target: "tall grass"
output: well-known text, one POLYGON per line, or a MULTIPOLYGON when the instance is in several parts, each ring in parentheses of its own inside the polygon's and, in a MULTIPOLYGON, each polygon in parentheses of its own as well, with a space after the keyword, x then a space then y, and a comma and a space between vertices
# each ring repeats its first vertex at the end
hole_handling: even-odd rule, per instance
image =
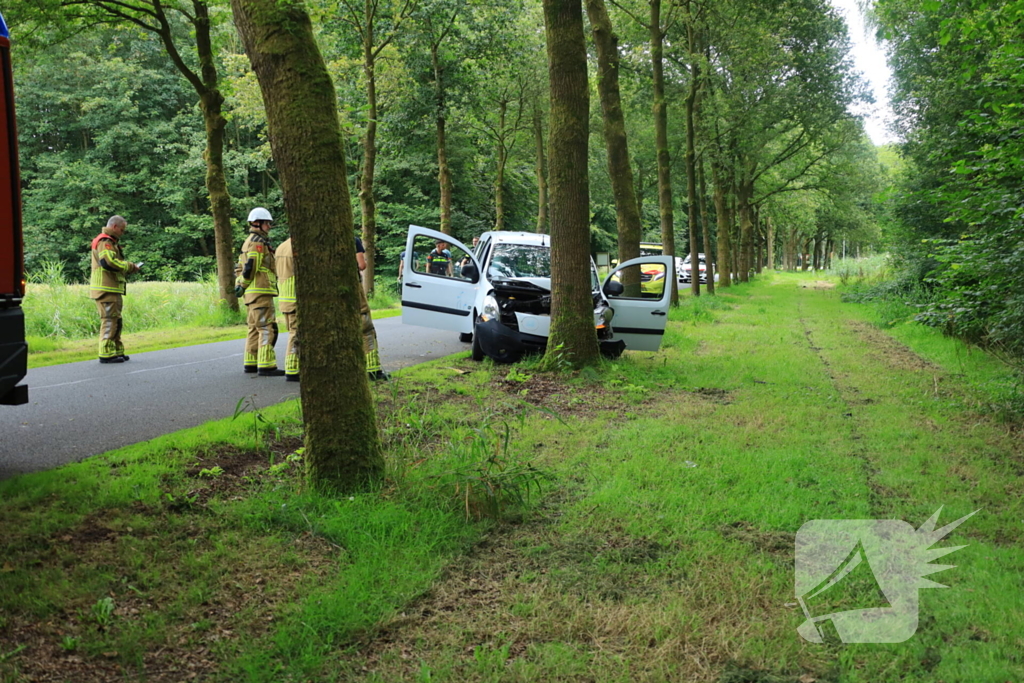
MULTIPOLYGON (((219 301, 215 279, 209 279, 203 282, 129 282, 125 298, 123 315, 126 329, 132 332, 178 326, 198 326, 213 327, 226 326, 243 322, 243 316, 230 310, 219 301)), ((23 305, 26 321, 26 336, 50 340, 71 340, 92 337, 98 333, 99 320, 95 305, 89 297, 89 285, 68 283, 64 272, 62 262, 45 262, 39 271, 31 274, 23 305)))

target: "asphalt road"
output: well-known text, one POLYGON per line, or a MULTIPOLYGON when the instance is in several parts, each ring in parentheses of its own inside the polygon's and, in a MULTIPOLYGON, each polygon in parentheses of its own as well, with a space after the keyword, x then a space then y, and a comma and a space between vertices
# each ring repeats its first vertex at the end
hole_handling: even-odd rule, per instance
MULTIPOLYGON (((0 479, 27 472, 44 470, 209 421, 231 416, 241 396, 252 396, 257 405, 265 406, 298 396, 298 385, 280 378, 261 377, 242 373, 243 340, 236 340, 137 354, 132 354, 129 363, 104 365, 90 361, 32 369, 27 375, 30 403, 20 406, 0 406, 0 479)), ((391 371, 467 349, 456 333, 402 325, 400 316, 375 321, 384 369, 391 371)), ((281 368, 288 335, 282 335, 276 344, 281 368)))

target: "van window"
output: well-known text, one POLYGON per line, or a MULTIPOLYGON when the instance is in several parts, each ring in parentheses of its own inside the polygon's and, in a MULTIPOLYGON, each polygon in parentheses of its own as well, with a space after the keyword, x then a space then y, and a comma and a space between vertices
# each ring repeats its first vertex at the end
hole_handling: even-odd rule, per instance
POLYGON ((461 272, 463 264, 468 262, 468 255, 465 251, 446 242, 436 240, 424 235, 417 235, 414 240, 414 246, 412 256, 412 269, 418 273, 456 279, 469 279, 462 276, 461 272))

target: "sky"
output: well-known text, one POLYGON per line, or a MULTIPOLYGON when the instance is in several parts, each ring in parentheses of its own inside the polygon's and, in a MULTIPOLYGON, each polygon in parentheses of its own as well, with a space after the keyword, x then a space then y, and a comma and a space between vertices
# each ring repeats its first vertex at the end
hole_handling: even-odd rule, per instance
POLYGON ((886 122, 892 115, 889 105, 888 83, 891 73, 886 62, 883 49, 874 39, 873 32, 865 29, 862 15, 854 0, 830 0, 831 4, 839 10, 846 20, 849 28, 849 34, 853 47, 852 52, 856 69, 860 71, 872 90, 876 103, 854 112, 858 114, 865 114, 865 129, 872 142, 877 145, 894 142, 898 139, 886 127, 886 122))

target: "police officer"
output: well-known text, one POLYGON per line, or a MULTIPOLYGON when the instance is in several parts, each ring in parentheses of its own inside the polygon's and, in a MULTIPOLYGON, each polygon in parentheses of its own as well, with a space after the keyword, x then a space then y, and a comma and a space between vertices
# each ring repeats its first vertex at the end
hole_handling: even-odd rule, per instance
POLYGON ((299 340, 297 307, 295 287, 295 274, 292 241, 290 237, 275 250, 275 262, 279 288, 278 304, 285 319, 289 336, 285 359, 285 380, 299 382, 299 340))
POLYGON ((125 355, 121 336, 123 324, 122 316, 123 298, 126 292, 126 277, 140 270, 139 266, 124 259, 119 240, 123 235, 127 226, 125 218, 115 215, 110 218, 102 232, 93 239, 91 245, 91 264, 90 297, 95 301, 100 316, 99 347, 98 354, 100 363, 122 363, 129 360, 129 356, 125 355))
POLYGON ((428 254, 427 261, 428 272, 437 275, 445 275, 451 277, 453 274, 452 261, 452 257, 446 242, 439 239, 436 243, 435 249, 428 254))
POLYGON ((268 233, 272 226, 272 216, 266 208, 256 207, 248 215, 249 234, 243 245, 235 270, 236 278, 236 295, 243 296, 247 311, 248 334, 244 354, 244 372, 257 373, 261 376, 282 376, 286 371, 277 368, 274 348, 278 335, 278 329, 273 298, 278 295, 274 252, 269 240, 268 233))

